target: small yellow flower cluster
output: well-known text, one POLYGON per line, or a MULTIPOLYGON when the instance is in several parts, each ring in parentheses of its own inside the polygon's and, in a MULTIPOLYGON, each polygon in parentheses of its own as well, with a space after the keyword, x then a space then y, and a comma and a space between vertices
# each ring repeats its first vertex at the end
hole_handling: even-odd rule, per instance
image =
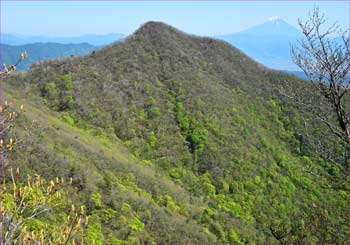
MULTIPOLYGON (((9 151, 11 151, 13 148, 15 144, 15 142, 13 138, 10 138, 8 142, 7 144, 6 142, 6 149, 9 151)), ((0 139, 0 150, 1 152, 4 146, 4 140, 2 139, 0 139)))

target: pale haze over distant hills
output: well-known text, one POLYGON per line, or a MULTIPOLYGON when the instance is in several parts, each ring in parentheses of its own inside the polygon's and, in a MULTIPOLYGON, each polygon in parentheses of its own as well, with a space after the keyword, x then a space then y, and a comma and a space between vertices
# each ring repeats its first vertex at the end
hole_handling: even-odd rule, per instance
MULTIPOLYGON (((215 36, 215 38, 224 40, 241 50, 249 56, 260 63, 270 68, 280 70, 295 71, 299 71, 299 69, 292 61, 290 50, 291 45, 295 43, 302 38, 302 33, 295 27, 289 24, 280 18, 276 17, 271 17, 265 22, 237 33, 215 36)), ((111 33, 113 34, 98 35, 92 34, 73 37, 58 37, 36 36, 31 36, 8 34, 2 34, 1 40, 3 44, 12 45, 21 45, 39 42, 43 43, 47 42, 63 44, 72 44, 87 43, 96 46, 102 46, 107 45, 126 37, 126 35, 118 33, 111 33)), ((6 54, 2 57, 8 57, 12 54, 6 54)), ((67 51, 63 54, 67 55, 67 51)))
POLYGON ((14 34, 9 34, 3 33, 1 39, 1 43, 11 45, 22 45, 31 43, 42 42, 47 42, 65 44, 89 43, 89 44, 97 46, 106 45, 125 37, 124 34, 117 33, 103 34, 104 35, 89 34, 80 36, 66 37, 59 37, 37 36, 33 36, 14 34))

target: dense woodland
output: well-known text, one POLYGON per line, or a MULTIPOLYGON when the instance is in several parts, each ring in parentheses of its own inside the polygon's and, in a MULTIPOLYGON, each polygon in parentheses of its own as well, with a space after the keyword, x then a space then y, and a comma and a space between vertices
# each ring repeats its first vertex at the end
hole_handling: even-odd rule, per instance
MULTIPOLYGON (((25 110, 10 133, 19 141, 6 159, 8 166, 21 169, 20 179, 26 181, 26 174, 39 174, 44 178, 72 178, 72 183, 67 189, 69 202, 84 206, 90 222, 78 235, 87 243, 95 244, 216 243, 234 244, 253 243, 350 243, 349 178, 338 163, 344 161, 346 146, 323 124, 291 97, 296 94, 307 102, 312 102, 315 110, 327 112, 322 96, 318 96, 311 84, 292 75, 267 69, 226 42, 204 37, 191 36, 162 23, 148 22, 125 40, 84 56, 48 61, 32 66, 30 70, 14 74, 4 82, 6 98, 18 105, 25 104, 25 110)), ((61 217, 68 213, 66 205, 61 205, 56 212, 35 217, 27 228, 36 231, 48 224, 58 225, 61 217)))

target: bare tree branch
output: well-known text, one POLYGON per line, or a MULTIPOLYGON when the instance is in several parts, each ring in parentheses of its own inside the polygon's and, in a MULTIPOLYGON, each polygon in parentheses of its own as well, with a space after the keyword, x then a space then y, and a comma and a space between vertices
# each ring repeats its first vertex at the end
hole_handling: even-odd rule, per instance
POLYGON ((338 24, 335 23, 325 29, 326 19, 323 14, 320 14, 319 9, 315 8, 313 12, 309 14, 309 18, 306 22, 298 21, 305 38, 299 41, 298 45, 291 48, 291 52, 293 57, 294 63, 300 67, 304 72, 309 80, 314 84, 321 96, 326 99, 331 115, 325 115, 316 114, 315 116, 327 126, 331 132, 347 145, 347 156, 343 166, 349 174, 350 162, 350 93, 349 89, 350 83, 350 48, 349 31, 341 32, 338 24), (337 32, 342 34, 337 39, 331 36, 337 32))

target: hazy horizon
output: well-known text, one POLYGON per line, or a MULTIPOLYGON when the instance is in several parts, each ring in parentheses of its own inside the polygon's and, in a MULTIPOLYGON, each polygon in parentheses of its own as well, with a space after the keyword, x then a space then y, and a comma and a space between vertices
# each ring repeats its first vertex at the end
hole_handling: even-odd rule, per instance
POLYGON ((272 2, 268 1, 258 1, 244 2, 240 1, 224 2, 209 2, 205 1, 187 2, 180 1, 160 2, 151 1, 115 2, 61 2, 55 1, 49 2, 21 1, 12 2, 6 1, 1 3, 1 33, 30 36, 69 37, 85 35, 102 35, 118 33, 129 35, 145 22, 152 21, 162 21, 191 34, 214 36, 235 33, 265 22, 270 18, 278 17, 298 29, 297 18, 307 19, 309 12, 317 5, 328 19, 329 23, 338 22, 342 29, 349 29, 349 1, 343 1, 272 2))

